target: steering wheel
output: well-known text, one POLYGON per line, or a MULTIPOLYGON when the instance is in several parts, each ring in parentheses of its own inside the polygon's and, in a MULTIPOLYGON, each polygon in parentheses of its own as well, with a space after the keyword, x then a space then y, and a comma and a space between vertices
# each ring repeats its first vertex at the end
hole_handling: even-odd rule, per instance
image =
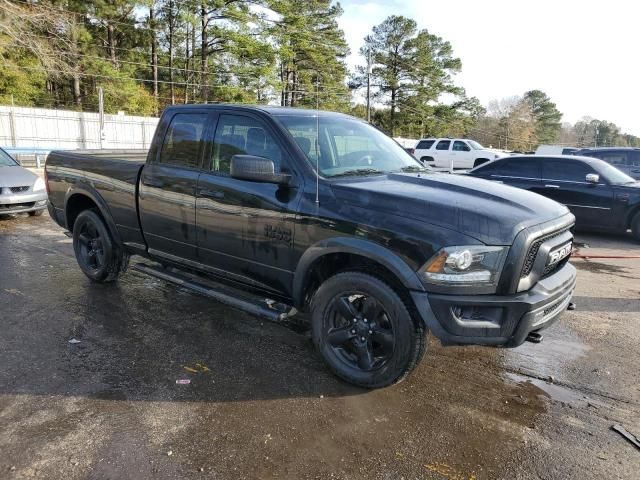
POLYGON ((373 160, 372 156, 367 154, 359 158, 354 164, 354 165, 359 166, 370 166, 373 164, 373 160))

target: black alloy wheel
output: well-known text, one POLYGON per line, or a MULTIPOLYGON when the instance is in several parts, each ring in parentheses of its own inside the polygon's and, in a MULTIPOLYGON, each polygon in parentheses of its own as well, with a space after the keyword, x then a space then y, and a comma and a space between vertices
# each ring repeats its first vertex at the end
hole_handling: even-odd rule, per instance
POLYGON ((359 271, 347 271, 333 276, 324 281, 315 293, 311 305, 312 336, 316 348, 335 375, 353 384, 367 388, 379 388, 401 381, 420 361, 426 348, 424 323, 410 314, 410 305, 401 299, 400 294, 381 279, 359 271))
POLYGON ((327 340, 337 357, 341 359, 349 367, 369 371, 379 368, 385 365, 393 355, 395 340, 392 324, 383 306, 374 298, 358 292, 351 292, 334 298, 328 312, 331 327, 327 334, 327 340))

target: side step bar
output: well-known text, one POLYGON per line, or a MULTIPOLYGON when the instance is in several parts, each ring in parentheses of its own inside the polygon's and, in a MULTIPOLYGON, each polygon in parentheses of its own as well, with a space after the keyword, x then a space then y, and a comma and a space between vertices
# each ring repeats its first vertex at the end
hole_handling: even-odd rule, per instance
POLYGON ((186 288, 202 295, 209 297, 219 302, 244 311, 250 314, 275 322, 283 322, 297 313, 297 310, 293 307, 278 303, 272 300, 256 298, 249 298, 246 294, 237 296, 233 294, 233 290, 222 285, 214 287, 206 285, 184 275, 172 271, 168 269, 159 268, 140 263, 134 266, 133 269, 138 271, 186 288))

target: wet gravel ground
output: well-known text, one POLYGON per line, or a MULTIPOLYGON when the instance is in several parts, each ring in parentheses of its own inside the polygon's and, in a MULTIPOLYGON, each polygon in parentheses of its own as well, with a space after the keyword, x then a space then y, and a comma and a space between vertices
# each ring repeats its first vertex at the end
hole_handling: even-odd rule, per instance
MULTIPOLYGON (((546 331, 544 342, 507 350, 472 347, 442 347, 432 338, 424 361, 406 381, 391 388, 369 392, 349 386, 329 374, 305 334, 255 318, 132 270, 113 286, 92 285, 77 268, 70 241, 46 216, 0 218, 0 478, 60 479, 269 478, 466 479, 476 478, 533 479, 640 478, 640 451, 609 428, 617 422, 640 437, 640 259, 573 259, 579 273, 576 311, 566 313, 562 321, 546 331)), ((589 255, 640 255, 640 246, 627 237, 579 236, 589 255)))

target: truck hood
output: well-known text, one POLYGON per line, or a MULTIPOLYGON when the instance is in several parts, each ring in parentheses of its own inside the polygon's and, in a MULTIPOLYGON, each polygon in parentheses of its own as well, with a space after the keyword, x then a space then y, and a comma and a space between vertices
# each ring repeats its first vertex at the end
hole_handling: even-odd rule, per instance
POLYGON ((7 187, 32 186, 38 177, 35 173, 31 172, 20 166, 0 166, 0 188, 7 187))
POLYGON ((446 174, 398 174, 339 181, 332 184, 333 193, 339 201, 389 214, 404 216, 428 224, 432 224, 457 231, 489 245, 511 245, 516 234, 522 229, 556 219, 570 212, 565 206, 537 194, 494 182, 466 176, 446 174))

